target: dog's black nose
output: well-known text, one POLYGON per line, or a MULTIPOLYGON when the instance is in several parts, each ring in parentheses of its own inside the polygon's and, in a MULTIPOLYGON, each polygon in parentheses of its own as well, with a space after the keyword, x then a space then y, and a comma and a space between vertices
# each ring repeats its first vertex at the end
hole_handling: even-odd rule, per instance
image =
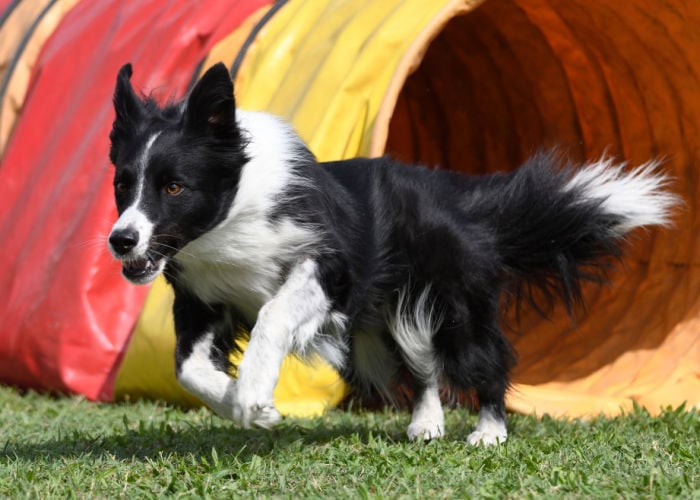
POLYGON ((109 243, 115 252, 120 255, 125 255, 135 247, 138 242, 139 237, 138 232, 132 229, 124 229, 111 232, 109 239, 109 243))

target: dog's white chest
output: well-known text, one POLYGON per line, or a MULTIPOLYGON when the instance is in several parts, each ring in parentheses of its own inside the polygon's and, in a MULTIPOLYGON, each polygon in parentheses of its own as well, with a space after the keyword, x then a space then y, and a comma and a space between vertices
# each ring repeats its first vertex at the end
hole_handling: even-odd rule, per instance
POLYGON ((315 240, 308 230, 295 226, 291 221, 280 221, 273 223, 261 218, 240 216, 236 219, 230 220, 187 245, 176 257, 181 267, 180 281, 202 301, 212 304, 227 304, 235 307, 251 324, 255 322, 258 312, 263 305, 275 296, 284 280, 283 271, 304 254, 308 245, 315 240))
POLYGON ((235 307, 251 324, 255 322, 258 312, 263 305, 273 297, 279 287, 279 271, 278 266, 271 262, 261 263, 259 268, 251 268, 250 266, 233 263, 204 262, 195 264, 191 262, 182 268, 180 278, 187 288, 203 301, 210 304, 227 304, 235 307))

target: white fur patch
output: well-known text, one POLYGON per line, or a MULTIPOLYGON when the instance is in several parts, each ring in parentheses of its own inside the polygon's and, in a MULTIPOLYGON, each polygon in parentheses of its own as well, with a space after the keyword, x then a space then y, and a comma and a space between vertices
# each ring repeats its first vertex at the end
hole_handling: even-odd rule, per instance
POLYGON ((408 437, 411 441, 420 440, 428 440, 442 438, 445 434, 444 415, 439 395, 438 383, 432 381, 425 389, 415 402, 411 422, 407 430, 408 437))
POLYGON ((305 184, 305 180, 295 177, 290 166, 296 162, 295 153, 303 144, 290 125, 273 115, 265 113, 237 110, 238 121, 243 135, 248 141, 245 151, 251 160, 243 169, 235 202, 231 210, 232 217, 244 211, 267 212, 277 204, 279 194, 292 184, 301 183, 305 184))
POLYGON ((400 291, 395 313, 389 319, 389 329, 400 348, 406 362, 412 371, 421 378, 423 382, 434 380, 437 375, 437 363, 432 344, 432 338, 442 322, 442 317, 434 311, 434 307, 430 300, 430 286, 426 287, 417 298, 412 306, 408 302, 409 286, 400 291))
POLYGON ((678 199, 671 193, 665 190, 669 182, 667 177, 658 173, 659 161, 650 161, 632 170, 626 171, 624 163, 616 164, 609 158, 604 157, 576 172, 566 186, 567 190, 576 189, 581 190, 588 199, 602 200, 602 208, 608 213, 620 216, 624 219, 614 230, 621 236, 637 227, 653 225, 665 225, 669 222, 671 210, 678 204, 678 199))
POLYGON ((505 442, 507 438, 507 431, 505 421, 501 418, 495 415, 492 411, 487 408, 482 408, 479 415, 479 419, 475 431, 470 434, 467 439, 468 443, 475 446, 490 446, 505 442))
POLYGON ((221 417, 231 419, 233 414, 232 406, 234 393, 236 389, 234 380, 225 373, 217 369, 211 359, 211 354, 214 337, 214 333, 207 333, 194 344, 192 352, 181 364, 177 377, 179 382, 186 390, 200 399, 210 408, 221 417))

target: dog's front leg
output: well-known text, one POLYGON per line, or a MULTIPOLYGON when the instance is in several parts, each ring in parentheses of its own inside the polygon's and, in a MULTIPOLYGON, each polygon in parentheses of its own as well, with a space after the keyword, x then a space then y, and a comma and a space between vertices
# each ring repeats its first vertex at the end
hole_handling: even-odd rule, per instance
POLYGON ((232 317, 232 313, 221 306, 210 306, 185 293, 180 293, 176 290, 173 312, 175 321, 176 339, 176 375, 181 386, 190 393, 201 400, 212 410, 220 416, 228 419, 232 419, 232 404, 236 386, 235 381, 228 374, 228 354, 232 346, 236 320, 232 317))
POLYGON ((318 280, 316 264, 313 260, 307 259, 296 264, 275 296, 260 309, 256 323, 251 332, 250 340, 238 369, 238 387, 234 397, 233 415, 235 420, 244 427, 254 425, 267 428, 277 423, 280 417, 273 404, 273 392, 278 380, 280 367, 284 358, 292 349, 303 350, 305 345, 316 335, 326 319, 331 305, 318 280))

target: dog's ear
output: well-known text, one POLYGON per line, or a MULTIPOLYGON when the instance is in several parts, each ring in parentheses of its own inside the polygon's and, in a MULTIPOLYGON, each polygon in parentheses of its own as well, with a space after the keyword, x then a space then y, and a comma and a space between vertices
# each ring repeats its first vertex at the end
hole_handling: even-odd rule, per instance
POLYGON ((143 103, 133 90, 130 79, 132 75, 132 68, 131 64, 127 63, 119 71, 117 78, 113 99, 116 115, 116 119, 125 122, 134 122, 141 118, 143 111, 143 103))
POLYGON ((197 83, 191 92, 187 102, 185 114, 185 126, 187 130, 196 134, 213 134, 220 137, 227 137, 237 132, 237 128, 235 116, 235 103, 233 91, 233 84, 227 68, 223 63, 218 63, 210 68, 197 83))
POLYGON ((130 80, 132 73, 132 68, 131 64, 125 64, 118 72, 113 98, 113 103, 115 111, 115 117, 110 134, 111 147, 110 150, 110 160, 116 165, 118 154, 119 144, 124 142, 130 139, 137 127, 138 122, 143 118, 144 112, 143 102, 134 91, 130 80))

